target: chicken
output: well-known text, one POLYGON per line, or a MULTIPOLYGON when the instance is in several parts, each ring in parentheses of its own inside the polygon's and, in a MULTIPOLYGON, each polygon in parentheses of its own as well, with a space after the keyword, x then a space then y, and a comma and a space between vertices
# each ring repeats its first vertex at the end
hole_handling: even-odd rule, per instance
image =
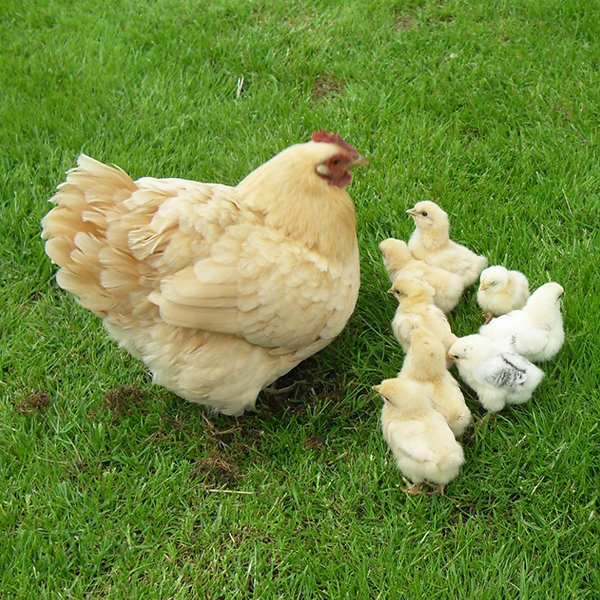
POLYGON ((388 275, 392 283, 400 277, 411 277, 425 281, 436 291, 432 302, 446 314, 454 309, 458 303, 464 289, 460 276, 449 271, 432 266, 423 261, 414 258, 405 241, 389 238, 382 242, 379 246, 388 275))
POLYGON ((409 240, 408 246, 415 258, 426 262, 431 265, 456 273, 461 277, 463 288, 475 282, 480 273, 487 264, 487 259, 474 253, 465 247, 451 240, 449 236, 449 222, 447 213, 436 204, 430 201, 421 201, 406 212, 413 217, 416 228, 409 240))
POLYGON ((445 485, 457 476, 464 461, 463 450, 441 414, 432 407, 431 400, 422 385, 406 380, 388 379, 373 388, 381 395, 384 401, 381 417, 381 423, 383 435, 395 457, 398 469, 406 475, 412 482, 405 491, 410 494, 420 493, 422 483, 433 484, 443 494, 445 485))
POLYGON ((471 422, 472 416, 466 404, 458 383, 446 368, 446 353, 442 344, 428 329, 417 329, 412 332, 410 349, 398 374, 398 378, 419 383, 430 397, 436 410, 442 414, 450 428, 456 437, 460 437, 471 422))
POLYGON ((521 355, 533 362, 539 362, 551 359, 558 353, 564 341, 564 333, 560 299, 564 292, 563 287, 554 281, 541 286, 531 295, 522 309, 512 311, 496 318, 480 328, 479 333, 492 340, 501 342, 504 349, 521 355))
POLYGON ((56 277, 59 286, 76 295, 79 303, 101 317, 110 335, 151 370, 154 381, 190 401, 229 415, 238 415, 253 407, 260 391, 305 359, 329 344, 340 333, 354 310, 359 288, 359 260, 354 205, 345 188, 351 179, 351 168, 369 163, 338 134, 315 132, 310 142, 290 146, 251 173, 235 187, 176 179, 141 178, 135 182, 122 170, 105 165, 83 155, 51 201, 57 204, 42 221, 47 254, 60 268, 56 277))
POLYGON ((452 332, 450 325, 442 310, 433 304, 433 300, 435 292, 426 282, 411 278, 402 278, 396 280, 388 292, 394 295, 399 302, 392 324, 393 332, 406 353, 409 349, 412 331, 421 328, 427 329, 433 333, 437 339, 441 341, 446 351, 457 338, 452 332))
POLYGON ((485 269, 480 276, 480 284, 477 295, 477 301, 480 307, 485 311, 484 317, 487 324, 494 316, 498 316, 523 307, 530 295, 528 280, 524 274, 518 271, 509 270, 502 266, 497 265, 485 269))
POLYGON ((522 404, 530 399, 534 390, 542 380, 544 376, 544 372, 524 357, 514 353, 503 352, 501 346, 485 337, 475 334, 458 339, 452 346, 448 352, 448 357, 455 361, 461 378, 476 392, 479 400, 485 409, 491 412, 496 412, 502 410, 506 404, 522 404))

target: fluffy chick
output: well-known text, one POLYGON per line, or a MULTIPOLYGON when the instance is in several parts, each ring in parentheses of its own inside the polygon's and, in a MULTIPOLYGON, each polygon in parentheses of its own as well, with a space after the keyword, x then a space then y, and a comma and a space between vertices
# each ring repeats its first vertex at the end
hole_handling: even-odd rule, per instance
POLYGON ((552 282, 543 285, 531 295, 522 309, 512 311, 494 319, 488 324, 481 326, 479 333, 489 339, 500 342, 505 349, 517 353, 534 362, 539 362, 551 359, 558 353, 564 341, 564 333, 560 299, 564 292, 564 288, 556 282, 552 282))
POLYGON ((507 404, 522 404, 530 399, 534 390, 544 377, 544 372, 524 357, 514 353, 504 352, 498 344, 480 335, 475 334, 458 339, 449 350, 448 357, 455 361, 461 377, 477 394, 480 402, 486 410, 493 412, 501 411, 507 404))
POLYGON ((448 321, 442 310, 433 304, 435 291, 428 283, 412 278, 402 278, 396 280, 388 292, 395 296, 399 302, 392 324, 392 328, 396 337, 406 353, 410 346, 410 341, 413 330, 420 328, 425 328, 432 332, 442 343, 446 351, 457 338, 452 332, 448 321))
POLYGON ((422 385, 408 380, 388 379, 373 388, 382 396, 384 403, 381 415, 381 423, 383 435, 395 457, 398 469, 413 482, 405 492, 415 494, 420 492, 422 483, 434 484, 443 495, 445 485, 456 477, 464 460, 463 450, 442 416, 433 406, 427 393, 422 385))
POLYGON ((409 240, 408 246, 415 258, 422 260, 431 265, 439 267, 458 274, 461 278, 464 288, 475 282, 480 273, 487 264, 487 259, 474 253, 467 248, 451 240, 449 236, 449 222, 447 213, 432 201, 421 201, 412 208, 406 211, 413 218, 416 228, 409 240))
POLYGON ((384 265, 392 283, 400 277, 411 277, 425 281, 436 291, 432 302, 446 314, 454 309, 458 303, 464 289, 461 277, 455 273, 430 265, 423 261, 415 258, 404 241, 393 238, 389 238, 380 243, 379 248, 382 254, 384 265))
POLYGON ((485 313, 486 325, 492 317, 502 315, 514 310, 522 308, 525 304, 530 295, 528 280, 524 274, 518 271, 509 270, 502 266, 498 265, 487 268, 481 273, 477 299, 479 305, 485 313))
POLYGON ((455 437, 460 437, 471 422, 472 416, 466 404, 458 383, 446 368, 446 353, 442 343, 428 329, 417 329, 412 332, 410 349, 405 359, 402 369, 398 374, 398 378, 419 383, 431 398, 435 409, 442 414, 455 437))

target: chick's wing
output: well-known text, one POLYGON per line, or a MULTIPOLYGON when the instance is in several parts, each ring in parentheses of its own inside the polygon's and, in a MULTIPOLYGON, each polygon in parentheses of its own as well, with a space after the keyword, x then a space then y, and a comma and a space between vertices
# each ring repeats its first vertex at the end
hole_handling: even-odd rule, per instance
POLYGON ((427 442, 427 427, 423 422, 414 419, 403 421, 393 421, 389 424, 387 432, 390 442, 406 455, 412 459, 422 463, 430 461, 435 461, 437 457, 435 453, 427 442))

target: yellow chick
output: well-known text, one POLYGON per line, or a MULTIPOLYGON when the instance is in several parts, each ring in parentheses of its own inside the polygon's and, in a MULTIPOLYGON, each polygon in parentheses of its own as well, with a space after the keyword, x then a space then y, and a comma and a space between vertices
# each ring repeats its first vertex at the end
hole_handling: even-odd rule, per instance
POLYGON ((481 272, 480 283, 477 295, 477 302, 484 312, 485 323, 489 323, 492 318, 523 307, 530 295, 529 283, 525 275, 518 271, 510 270, 498 265, 490 267, 481 272))
POLYGON ((410 350, 405 359, 402 369, 398 374, 398 378, 417 382, 422 385, 431 398, 434 406, 444 417, 450 428, 456 437, 460 437, 471 422, 472 416, 466 404, 458 383, 446 368, 446 352, 441 342, 428 330, 423 328, 412 331, 410 350))
POLYGON ((403 278, 396 280, 388 292, 395 296, 399 302, 392 324, 393 331, 405 352, 409 350, 412 333, 415 329, 424 328, 433 333, 437 339, 441 341, 445 351, 456 341, 457 337, 452 333, 450 325, 442 310, 433 304, 435 291, 428 283, 412 278, 403 278))
POLYGON ((446 484, 456 477, 464 460, 463 450, 442 416, 433 406, 429 397, 423 386, 410 380, 388 379, 372 388, 382 396, 384 403, 381 415, 381 423, 383 435, 396 460, 398 469, 412 481, 403 480, 409 485, 404 491, 412 496, 420 493, 423 482, 443 493, 446 484))
POLYGON ((449 236, 449 222, 447 213, 432 201, 421 201, 406 212, 413 217, 416 228, 409 240, 408 246, 415 258, 422 260, 431 265, 442 268, 460 275, 464 288, 474 283, 487 263, 487 259, 474 253, 467 248, 451 240, 449 236))
POLYGON ((380 243, 379 248, 382 254, 384 265, 392 283, 400 277, 413 277, 424 281, 434 288, 435 292, 433 300, 434 304, 446 313, 454 309, 460 300, 464 287, 460 276, 447 270, 432 266, 414 257, 405 242, 394 238, 389 238, 380 243))

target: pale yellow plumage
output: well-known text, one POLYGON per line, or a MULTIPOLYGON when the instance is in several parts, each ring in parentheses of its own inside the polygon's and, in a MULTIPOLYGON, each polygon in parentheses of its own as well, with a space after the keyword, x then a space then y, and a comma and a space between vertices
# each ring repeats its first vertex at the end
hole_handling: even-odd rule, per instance
POLYGON ((393 238, 389 238, 380 243, 379 248, 382 254, 385 267, 391 282, 401 277, 410 277, 423 280, 435 289, 435 294, 433 300, 434 304, 446 313, 454 309, 458 303, 464 289, 462 279, 458 274, 431 265, 414 257, 404 241, 393 238))
POLYGON ((434 292, 433 288, 423 281, 408 277, 395 280, 389 291, 397 298, 399 304, 392 322, 392 328, 396 337, 406 352, 410 348, 412 334, 414 330, 421 328, 429 330, 443 344, 445 351, 457 340, 456 336, 452 333, 450 325, 442 310, 433 304, 434 292))
POLYGON ((487 263, 487 258, 479 256, 467 248, 451 240, 449 236, 449 221, 447 213, 436 204, 430 201, 422 201, 406 212, 414 218, 415 230, 409 239, 408 246, 415 257, 432 265, 458 274, 461 278, 464 288, 475 282, 480 273, 487 263))
MULTIPOLYGON (((47 254, 61 267, 56 276, 60 286, 76 295, 80 303, 100 316, 111 335, 133 355, 142 359, 154 374, 154 380, 188 400, 200 403, 227 414, 238 414, 253 406, 260 390, 337 337, 354 309, 360 283, 354 207, 344 187, 331 184, 315 172, 316 167, 348 148, 335 143, 311 142, 290 147, 248 175, 237 187, 175 179, 142 178, 135 182, 125 173, 82 155, 52 200, 57 205, 42 221, 47 254)), ((355 164, 362 164, 356 152, 355 164)))
POLYGON ((430 396, 434 406, 443 416, 456 437, 460 437, 471 422, 471 414, 466 404, 459 385, 446 368, 446 353, 442 344, 428 329, 417 329, 412 333, 410 349, 405 359, 401 370, 398 374, 399 379, 413 381, 419 383, 430 396))

